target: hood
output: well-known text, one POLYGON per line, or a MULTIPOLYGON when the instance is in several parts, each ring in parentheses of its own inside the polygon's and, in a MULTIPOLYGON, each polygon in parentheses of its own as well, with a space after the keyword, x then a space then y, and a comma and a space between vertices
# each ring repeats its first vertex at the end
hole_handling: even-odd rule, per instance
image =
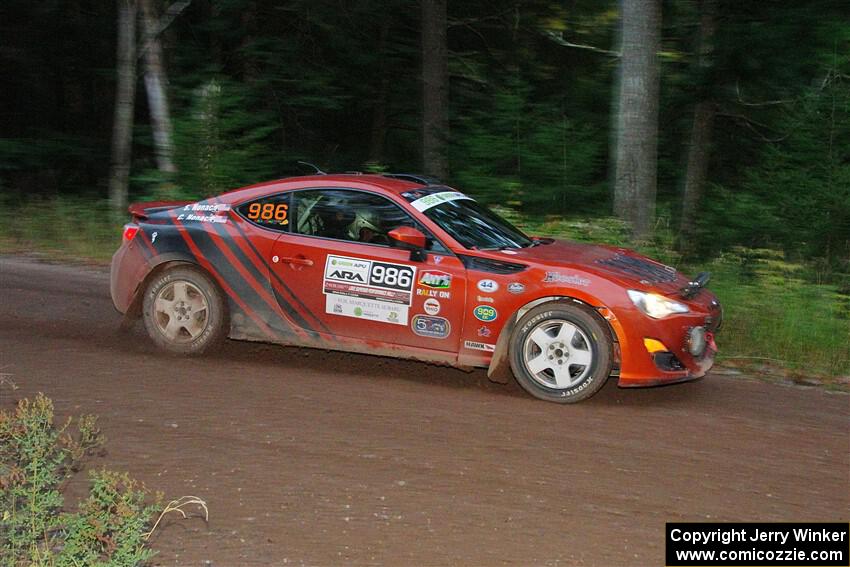
POLYGON ((498 253, 504 261, 519 261, 535 264, 539 268, 570 269, 579 270, 602 277, 619 281, 623 285, 636 289, 651 290, 666 294, 678 294, 680 290, 688 284, 689 279, 674 269, 631 250, 619 247, 581 243, 563 240, 543 239, 541 244, 534 247, 512 250, 515 254, 498 253))

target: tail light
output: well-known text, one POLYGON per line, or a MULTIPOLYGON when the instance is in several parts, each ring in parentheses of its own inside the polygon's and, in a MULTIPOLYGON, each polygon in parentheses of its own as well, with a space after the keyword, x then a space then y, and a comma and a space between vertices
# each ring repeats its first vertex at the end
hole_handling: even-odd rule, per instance
POLYGON ((133 240, 141 228, 135 224, 125 224, 123 232, 123 242, 127 243, 133 240))

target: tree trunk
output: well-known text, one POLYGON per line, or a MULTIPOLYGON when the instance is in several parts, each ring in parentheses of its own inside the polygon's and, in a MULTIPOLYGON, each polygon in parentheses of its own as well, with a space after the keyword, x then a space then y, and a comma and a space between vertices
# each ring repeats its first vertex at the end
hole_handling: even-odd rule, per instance
POLYGON ((167 78, 163 61, 162 47, 159 37, 159 19, 152 4, 152 0, 139 0, 142 11, 142 19, 144 31, 144 61, 145 67, 144 80, 151 119, 157 165, 160 172, 172 174, 176 171, 173 159, 173 131, 166 90, 167 86, 167 78))
POLYGON ((118 14, 117 73, 116 98, 113 127, 112 152, 109 185, 109 199, 112 210, 117 214, 123 213, 127 206, 128 194, 128 182, 132 144, 133 115, 135 94, 136 76, 136 6, 134 0, 117 0, 118 14))
POLYGON ((661 11, 660 0, 621 0, 621 54, 617 119, 614 194, 614 213, 631 224, 634 237, 639 240, 647 238, 650 234, 654 220, 655 210, 657 170, 657 140, 659 76, 659 64, 657 55, 660 45, 660 29, 661 11))
POLYGON ((703 195, 708 169, 716 108, 712 95, 712 85, 708 76, 712 65, 713 41, 715 30, 715 18, 716 0, 701 0, 700 5, 701 11, 698 68, 701 87, 697 95, 691 132, 684 186, 679 241, 680 250, 690 248, 694 230, 694 222, 699 205, 703 195))
POLYGON ((447 30, 446 9, 446 0, 422 0, 422 43, 423 85, 423 140, 422 144, 424 173, 443 179, 448 175, 446 144, 449 138, 448 101, 448 72, 446 34, 447 30))

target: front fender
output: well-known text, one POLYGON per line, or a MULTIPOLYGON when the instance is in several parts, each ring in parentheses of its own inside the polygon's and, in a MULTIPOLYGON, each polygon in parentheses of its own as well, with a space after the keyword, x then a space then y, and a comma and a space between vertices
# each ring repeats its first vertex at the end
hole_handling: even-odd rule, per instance
POLYGON ((509 382, 512 375, 508 358, 510 347, 510 339, 516 325, 523 315, 536 306, 551 302, 570 302, 586 309, 605 322, 605 326, 609 331, 613 341, 617 342, 619 324, 611 311, 604 306, 599 300, 587 294, 580 293, 572 295, 553 295, 541 297, 528 302, 518 309, 504 325, 497 340, 496 347, 488 368, 488 377, 491 381, 504 384, 509 382), (574 295, 582 296, 581 300, 574 295))

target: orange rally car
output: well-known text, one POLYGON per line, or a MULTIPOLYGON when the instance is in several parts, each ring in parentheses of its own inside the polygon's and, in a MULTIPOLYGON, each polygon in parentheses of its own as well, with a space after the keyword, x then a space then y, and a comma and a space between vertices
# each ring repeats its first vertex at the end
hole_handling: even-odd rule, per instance
POLYGON ((619 386, 644 386, 689 380, 703 376, 712 365, 716 350, 713 338, 723 315, 716 297, 706 289, 707 273, 691 279, 664 265, 626 249, 528 236, 465 194, 422 176, 345 174, 297 177, 250 186, 197 202, 155 202, 130 205, 133 221, 125 226, 123 242, 111 261, 111 293, 115 305, 128 322, 141 317, 152 340, 166 350, 186 354, 202 353, 226 337, 423 360, 460 367, 486 367, 491 380, 506 382, 511 374, 533 397, 556 402, 577 402, 595 394, 611 374, 618 374, 619 386))

